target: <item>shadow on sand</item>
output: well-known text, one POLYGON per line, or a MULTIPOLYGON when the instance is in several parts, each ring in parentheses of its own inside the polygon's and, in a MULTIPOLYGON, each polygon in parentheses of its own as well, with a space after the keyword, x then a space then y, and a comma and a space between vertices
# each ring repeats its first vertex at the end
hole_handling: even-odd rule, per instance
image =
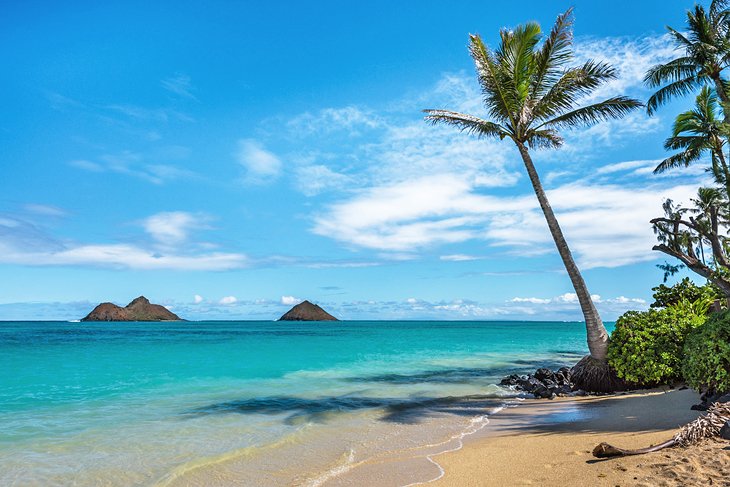
POLYGON ((302 421, 325 422, 335 413, 351 412, 370 409, 384 409, 381 421, 405 424, 416 424, 432 416, 446 414, 465 416, 474 416, 487 413, 504 403, 504 399, 492 396, 428 397, 393 398, 368 397, 352 395, 344 395, 310 399, 292 396, 273 396, 261 398, 253 398, 213 404, 192 410, 185 414, 195 416, 221 414, 265 414, 269 415, 288 414, 285 423, 294 424, 302 421))

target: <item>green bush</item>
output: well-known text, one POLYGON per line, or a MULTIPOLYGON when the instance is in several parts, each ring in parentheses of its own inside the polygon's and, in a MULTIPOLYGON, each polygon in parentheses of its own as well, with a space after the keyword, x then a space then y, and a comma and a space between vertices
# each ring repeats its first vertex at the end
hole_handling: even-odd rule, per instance
POLYGON ((698 300, 708 301, 711 303, 716 299, 721 299, 721 293, 717 287, 709 283, 699 287, 686 276, 683 280, 670 287, 663 284, 656 287, 652 288, 654 301, 650 306, 652 308, 663 308, 675 305, 683 300, 694 302, 698 300))
POLYGON ((696 390, 700 391, 725 392, 730 391, 730 311, 725 311, 713 315, 701 326, 691 332, 687 338, 684 348, 684 358, 682 366, 682 372, 687 383, 696 390))
POLYGON ((685 338, 689 332, 703 323, 705 319, 703 314, 696 314, 691 310, 696 306, 678 305, 659 310, 654 309, 644 312, 630 311, 619 317, 609 343, 608 354, 608 361, 619 377, 635 386, 652 386, 670 382, 681 378, 681 368, 685 338))

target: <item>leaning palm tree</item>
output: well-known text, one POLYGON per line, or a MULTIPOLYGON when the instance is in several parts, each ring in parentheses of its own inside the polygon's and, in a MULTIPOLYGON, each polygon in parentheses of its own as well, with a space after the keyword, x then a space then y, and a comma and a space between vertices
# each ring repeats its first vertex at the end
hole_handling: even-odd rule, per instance
POLYGON ((678 152, 664 160, 655 168, 654 173, 661 173, 670 169, 688 166, 698 161, 709 151, 712 165, 708 169, 713 175, 717 183, 724 186, 727 194, 730 198, 730 170, 723 150, 729 127, 723 122, 718 110, 718 102, 715 90, 705 86, 696 98, 695 107, 678 115, 673 125, 672 134, 665 142, 664 147, 668 150, 680 150, 678 152))
POLYGON ((706 415, 701 416, 683 427, 673 438, 658 445, 635 450, 629 450, 618 448, 606 443, 601 443, 595 447, 592 453, 595 457, 603 458, 644 454, 661 450, 665 448, 677 446, 688 446, 696 443, 706 438, 710 438, 719 435, 720 431, 724 424, 730 421, 730 403, 715 402, 709 407, 706 415))
POLYGON ((666 63, 654 66, 647 73, 644 80, 650 88, 659 88, 650 98, 647 103, 647 110, 650 115, 659 107, 674 97, 688 94, 700 87, 708 84, 714 86, 723 105, 725 122, 730 122, 730 88, 722 73, 730 64, 730 10, 728 10, 728 0, 713 0, 707 10, 702 5, 695 5, 694 9, 687 12, 686 32, 680 32, 667 26, 669 35, 681 56, 666 63))
POLYGON ((642 105, 639 101, 622 96, 613 97, 600 102, 578 107, 579 100, 591 94, 599 86, 616 77, 616 70, 602 62, 589 61, 579 66, 567 67, 572 58, 572 8, 559 17, 543 44, 540 25, 531 22, 511 30, 500 31, 501 43, 495 51, 490 50, 478 35, 470 35, 469 52, 475 63, 477 74, 489 120, 466 114, 446 110, 426 109, 426 120, 434 124, 443 123, 480 137, 494 137, 513 141, 520 154, 553 238, 576 293, 585 319, 590 353, 574 367, 574 380, 580 388, 597 392, 613 390, 616 386, 607 363, 608 334, 597 311, 583 278, 576 264, 543 188, 530 155, 530 149, 560 147, 563 142, 558 129, 591 125, 602 120, 619 118, 642 105))

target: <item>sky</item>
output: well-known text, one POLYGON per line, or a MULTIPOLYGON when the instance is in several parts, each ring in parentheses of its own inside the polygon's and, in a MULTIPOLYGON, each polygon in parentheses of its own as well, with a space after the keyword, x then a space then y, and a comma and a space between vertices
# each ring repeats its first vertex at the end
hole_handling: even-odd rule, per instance
MULTIPOLYGON (((467 47, 469 33, 479 33, 490 47, 497 45, 499 29, 534 20, 548 30, 558 14, 575 5, 575 64, 591 58, 611 63, 620 74, 585 102, 621 94, 646 100, 651 93, 641 82, 647 68, 677 56, 665 35, 667 25, 681 29, 691 1, 593 2, 580 0, 509 3, 417 1, 391 2, 4 2, 0 8, 0 102, 0 320, 79 319, 102 300, 124 305, 141 294, 189 319, 275 319, 302 299, 312 300, 342 319, 581 320, 580 310, 516 150, 506 141, 477 139, 423 122, 422 108, 447 108, 486 117, 467 47)), ((628 309, 645 309, 651 301, 652 287, 661 284, 663 255, 650 249, 656 241, 648 220, 659 215, 664 198, 687 202, 706 178, 700 166, 653 176, 652 168, 667 155, 662 146, 674 116, 692 103, 689 97, 662 107, 654 117, 638 111, 622 120, 566 132, 563 148, 532 154, 562 228, 603 317, 609 321, 628 309)))

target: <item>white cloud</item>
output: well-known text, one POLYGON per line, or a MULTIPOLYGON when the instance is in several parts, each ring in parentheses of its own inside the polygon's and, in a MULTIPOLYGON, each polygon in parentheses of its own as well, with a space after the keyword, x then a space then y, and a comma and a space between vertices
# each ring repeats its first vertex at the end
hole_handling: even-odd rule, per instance
POLYGON ((237 161, 246 169, 246 182, 261 183, 275 179, 280 175, 282 168, 282 162, 275 154, 265 149, 261 143, 252 139, 241 139, 238 143, 237 161))
POLYGON ((447 261, 457 262, 464 261, 471 261, 480 259, 480 257, 462 254, 452 254, 450 255, 443 255, 439 257, 440 260, 447 261))
POLYGON ((521 303, 544 304, 550 303, 552 301, 549 299, 547 299, 531 297, 527 298, 516 297, 511 300, 511 302, 521 303))
POLYGON ((282 296, 279 302, 283 305, 290 306, 296 305, 302 302, 303 300, 299 298, 292 296, 282 296))
POLYGON ((345 131, 350 135, 358 135, 361 129, 373 129, 381 126, 384 122, 371 111, 352 106, 335 108, 325 108, 314 113, 307 112, 290 119, 287 123, 289 130, 296 136, 306 136, 314 134, 324 134, 336 131, 345 131))
POLYGON ((200 295, 196 294, 195 296, 194 294, 194 302, 195 304, 199 304, 203 302, 204 300, 204 298, 200 295))
POLYGON ((62 250, 52 251, 36 252, 9 247, 0 240, 0 262, 5 263, 35 266, 61 266, 76 265, 153 270, 166 269, 200 271, 217 271, 241 268, 249 266, 249 260, 245 255, 236 253, 212 253, 192 255, 170 254, 162 254, 132 245, 124 244, 84 244, 68 246, 62 250))
POLYGON ((219 304, 224 305, 230 305, 234 304, 239 300, 234 296, 225 296, 219 300, 219 304))
MULTIPOLYGON (((315 217, 314 233, 337 239, 349 245, 386 251, 409 252, 428 246, 472 240, 484 240, 495 246, 507 247, 511 252, 527 257, 556 251, 534 194, 512 197, 495 197, 476 193, 474 183, 454 175, 426 176, 402 183, 368 189, 348 200, 331 205, 326 212, 315 217)), ((693 197, 697 186, 693 184, 669 186, 656 183, 630 187, 583 181, 560 186, 547 192, 570 246, 583 268, 618 266, 657 258, 650 249, 656 241, 649 220, 661 212, 661 204, 666 197, 685 202, 693 197)))
POLYGON ((298 190, 306 196, 313 196, 329 190, 338 190, 346 187, 353 182, 353 178, 349 176, 334 171, 324 165, 309 165, 296 168, 295 174, 296 180, 295 184, 298 190))
POLYGON ((172 212, 163 212, 155 214, 143 220, 142 224, 146 232, 159 243, 167 245, 177 245, 185 242, 188 238, 191 231, 195 229, 204 228, 208 217, 204 215, 178 211, 172 212))

